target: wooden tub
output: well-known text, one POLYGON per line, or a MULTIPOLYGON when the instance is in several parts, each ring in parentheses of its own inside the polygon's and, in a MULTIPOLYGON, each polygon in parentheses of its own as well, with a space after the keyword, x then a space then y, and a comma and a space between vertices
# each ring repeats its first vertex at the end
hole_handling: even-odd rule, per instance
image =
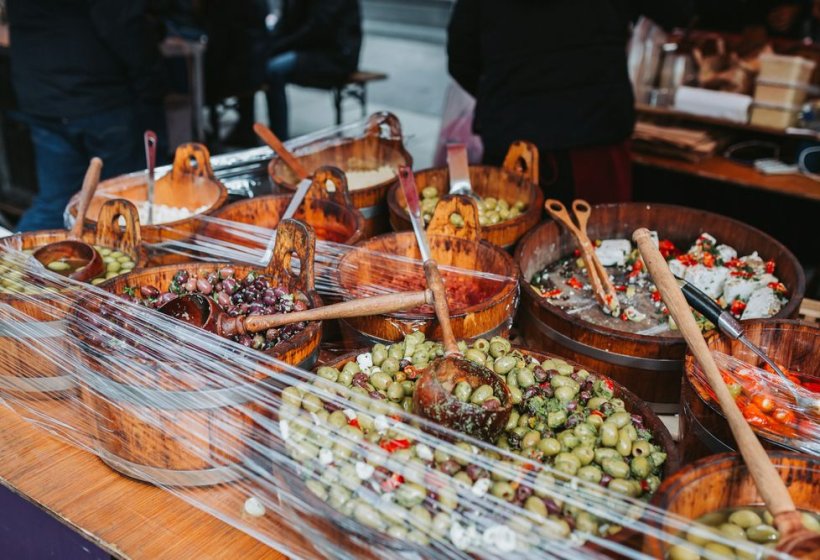
MULTIPOLYGON (((748 470, 739 455, 733 452, 709 456, 689 464, 664 481, 651 501, 653 505, 685 518, 694 519, 717 510, 735 507, 752 506, 763 506, 763 501, 748 470)), ((807 455, 777 451, 769 452, 769 457, 786 485, 798 509, 820 513, 820 463, 817 459, 807 455)), ((644 552, 655 558, 664 558, 668 545, 651 536, 647 536, 644 541, 644 552)), ((664 531, 673 534, 678 532, 664 525, 664 531)))
MULTIPOLYGON (((349 245, 357 243, 363 236, 364 219, 359 211, 353 207, 343 172, 333 167, 321 167, 314 172, 313 182, 304 202, 296 212, 295 219, 303 221, 314 229, 317 239, 349 245), (333 184, 333 192, 329 190, 328 183, 333 184)), ((275 230, 293 195, 280 194, 241 200, 228 205, 213 213, 203 224, 200 235, 244 248, 264 250, 268 243, 254 238, 261 236, 260 232, 245 232, 240 228, 234 229, 228 222, 235 222, 275 230)))
MULTIPOLYGON (((726 420, 719 407, 708 395, 707 388, 695 375, 695 358, 687 350, 682 390, 680 423, 681 429, 681 451, 688 462, 713 453, 736 451, 736 444, 726 420)), ((777 362, 815 382, 820 384, 820 327, 792 320, 757 319, 743 322, 747 337, 777 362)), ((761 361, 748 348, 720 333, 715 333, 707 339, 710 348, 735 357, 760 368, 761 361)), ((761 442, 766 448, 776 450, 789 450, 787 436, 768 437, 762 432, 757 432, 761 442)))
MULTIPOLYGON (((227 200, 228 192, 224 185, 215 178, 210 162, 209 152, 204 145, 191 143, 182 145, 176 150, 172 171, 155 181, 155 204, 186 208, 193 212, 202 207, 206 208, 202 213, 207 214, 221 208, 227 200)), ((99 186, 86 214, 86 224, 95 225, 101 205, 110 198, 124 198, 134 203, 147 201, 147 181, 145 173, 135 173, 103 181, 99 186)), ((153 244, 190 238, 202 225, 196 214, 184 219, 155 225, 141 224, 141 235, 144 243, 153 244)), ((184 258, 164 252, 160 249, 150 248, 148 256, 148 265, 167 264, 184 261, 184 258)), ((76 219, 78 197, 74 196, 68 204, 67 211, 76 219)))
MULTIPOLYGON (((548 221, 533 230, 520 242, 515 255, 521 282, 522 298, 519 322, 527 344, 565 356, 612 377, 663 412, 677 412, 680 395, 680 383, 686 346, 682 337, 638 335, 604 327, 580 320, 546 301, 530 284, 531 276, 548 264, 572 253, 576 246, 573 236, 553 221, 548 221)), ((788 249, 765 233, 741 222, 709 212, 678 206, 641 203, 628 203, 594 206, 588 225, 590 239, 631 238, 632 232, 640 226, 659 231, 659 237, 669 239, 679 246, 688 248, 701 233, 708 232, 721 242, 735 247, 741 256, 757 250, 765 259, 775 259, 778 277, 789 288, 790 300, 776 316, 786 318, 796 316, 805 288, 805 276, 799 262, 788 249)))
MULTIPOLYGON (((247 413, 259 396, 269 391, 267 375, 255 370, 247 372, 246 378, 214 386, 213 378, 190 373, 183 364, 154 363, 151 377, 129 372, 126 379, 106 366, 105 350, 83 333, 81 326, 72 330, 83 346, 87 374, 80 377, 80 391, 83 402, 96 421, 97 452, 103 461, 123 474, 149 482, 177 486, 205 486, 233 481, 242 476, 241 462, 250 454, 249 443, 253 436, 254 423, 247 413)), ((309 226, 290 220, 280 223, 272 263, 264 272, 255 267, 231 265, 240 279, 253 270, 270 275, 278 284, 305 293, 313 308, 323 303, 313 288, 314 236, 309 226), (296 278, 290 271, 291 255, 294 251, 301 262, 300 274, 296 278)), ((126 287, 167 286, 178 270, 214 272, 228 263, 198 263, 155 267, 114 279, 101 286, 110 292, 120 295, 126 287)), ((305 368, 312 367, 318 354, 322 322, 313 322, 291 339, 278 344, 266 352, 281 361, 305 368)), ((74 312, 86 314, 94 308, 74 312)))
MULTIPOLYGON (((300 148, 295 154, 302 165, 310 172, 324 165, 331 165, 339 168, 344 172, 375 169, 387 164, 395 169, 402 165, 412 166, 412 158, 403 145, 401 127, 398 118, 391 114, 382 112, 370 116, 365 136, 358 138, 340 138, 329 141, 321 140, 300 148)), ((353 204, 361 212, 365 220, 364 238, 388 231, 389 227, 388 211, 386 201, 387 192, 395 179, 391 178, 375 185, 350 191, 353 204)), ((278 156, 274 156, 269 165, 269 173, 273 183, 286 191, 294 191, 299 181, 290 169, 278 156)))
MULTIPOLYGON (((451 300, 451 320, 455 337, 468 340, 508 334, 517 302, 518 289, 512 259, 505 251, 480 239, 475 202, 465 197, 445 197, 438 206, 428 229, 431 254, 441 267, 446 282, 448 273, 455 280, 470 280, 472 284, 466 295, 468 304, 455 309, 451 300), (457 228, 450 224, 449 215, 456 211, 464 217, 465 227, 457 228), (448 267, 478 272, 478 277, 454 270, 448 271, 448 267)), ((368 286, 394 286, 398 289, 419 289, 426 284, 416 238, 412 232, 399 232, 380 236, 364 241, 341 258, 338 273, 339 287, 344 299, 352 297, 368 286), (397 259, 383 258, 383 254, 399 257, 397 259)), ((414 330, 422 331, 428 339, 441 339, 440 327, 432 309, 340 320, 343 336, 349 344, 368 345, 399 340, 414 330)))
MULTIPOLYGON (((502 167, 475 165, 469 167, 471 185, 476 194, 483 198, 490 197, 506 200, 511 203, 522 201, 527 205, 526 210, 515 218, 492 225, 482 226, 482 239, 511 251, 519 239, 540 222, 543 209, 544 197, 538 184, 538 152, 536 147, 529 142, 517 141, 511 145, 502 167)), ((395 231, 411 230, 411 224, 406 211, 406 201, 397 180, 390 189, 387 200, 390 213, 390 223, 395 231)), ((450 191, 449 172, 447 167, 424 170, 414 173, 419 193, 425 188, 432 186, 439 192, 439 198, 450 191)))
MULTIPOLYGON (((424 547, 397 539, 356 522, 321 500, 306 487, 304 481, 294 472, 292 468, 278 468, 274 473, 282 485, 292 489, 292 493, 300 498, 309 509, 305 511, 305 506, 283 502, 286 506, 305 520, 316 537, 343 534, 345 546, 359 546, 363 543, 377 543, 379 549, 417 553, 423 557, 433 557, 453 548, 424 547)), ((628 411, 641 415, 644 419, 646 428, 652 433, 654 441, 665 449, 668 456, 663 468, 663 479, 672 476, 681 466, 676 444, 666 427, 654 411, 643 401, 623 386, 603 375, 590 371, 599 378, 611 381, 615 397, 623 399, 628 411)), ((616 543, 639 549, 642 544, 641 535, 625 527, 610 539, 616 543)), ((359 354, 370 351, 370 346, 343 355, 326 365, 341 370, 346 363, 354 361, 359 354)), ((526 348, 517 348, 524 353, 540 361, 552 358, 565 359, 562 357, 526 348)), ((279 437, 273 437, 273 448, 284 456, 289 456, 284 444, 279 437)), ((587 545, 598 554, 608 552, 593 545, 587 545)), ((564 360, 577 368, 584 367, 574 362, 564 360)))
MULTIPOLYGON (((70 356, 70 346, 65 339, 66 316, 72 303, 72 295, 80 296, 80 289, 70 289, 54 296, 46 293, 22 296, 0 292, 0 306, 10 306, 14 313, 28 317, 26 321, 0 321, 0 396, 5 393, 17 398, 54 398, 73 393, 76 387, 75 374, 67 371, 67 363, 56 364, 53 358, 61 355, 70 356)), ((100 211, 101 219, 95 230, 84 230, 82 238, 85 242, 118 250, 131 257, 138 268, 144 264, 145 258, 140 239, 139 219, 135 207, 124 200, 117 199, 106 202, 100 211), (120 216, 125 220, 125 228, 120 228, 118 224, 120 216)), ((46 230, 17 234, 0 240, 0 258, 4 250, 32 250, 48 244, 68 239, 68 230, 46 230)), ((27 276, 24 271, 23 282, 37 278, 27 276)))

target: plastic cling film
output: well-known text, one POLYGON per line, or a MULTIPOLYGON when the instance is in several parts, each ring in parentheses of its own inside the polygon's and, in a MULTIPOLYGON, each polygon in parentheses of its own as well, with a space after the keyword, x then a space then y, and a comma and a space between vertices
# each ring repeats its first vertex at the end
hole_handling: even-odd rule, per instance
MULTIPOLYGON (((500 336, 460 345, 467 359, 482 363, 507 380, 518 416, 495 442, 480 441, 412 414, 416 383, 425 367, 442 355, 441 346, 416 332, 391 345, 375 345, 313 372, 293 365, 305 359, 294 338, 272 337, 273 346, 254 348, 185 323, 148 307, 156 293, 115 293, 69 280, 45 269, 22 252, 6 249, 1 256, 17 270, 14 292, 0 294, 0 319, 7 339, 24 345, 28 360, 50 365, 52 376, 71 378, 75 386, 55 397, 0 389, 4 401, 28 421, 97 456, 114 470, 158 486, 286 554, 299 557, 390 558, 405 554, 434 558, 505 557, 585 558, 606 557, 649 558, 639 549, 629 548, 642 536, 709 555, 704 542, 685 538, 699 526, 647 504, 673 451, 660 447, 661 435, 609 380, 559 358, 516 349, 500 336), (44 338, 43 322, 60 324, 44 338)), ((709 532, 710 541, 750 554, 776 554, 749 541, 737 542, 721 532, 709 532)), ((0 352, 2 376, 42 376, 41 371, 20 369, 11 352, 0 352)), ((247 283, 249 273, 234 264, 232 273, 216 269, 218 282, 235 281, 252 290, 265 271, 247 283)), ((466 400, 478 406, 493 398, 475 389, 466 400)), ((284 286, 278 300, 289 301, 294 288, 284 286)), ((192 279, 174 278, 176 288, 192 279)))

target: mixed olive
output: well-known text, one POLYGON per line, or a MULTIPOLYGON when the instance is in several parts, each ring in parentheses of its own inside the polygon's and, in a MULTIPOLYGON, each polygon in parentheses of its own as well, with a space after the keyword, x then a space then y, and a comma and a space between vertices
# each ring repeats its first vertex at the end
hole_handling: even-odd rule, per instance
MULTIPOLYGON (((777 546, 781 535, 774 526, 774 519, 770 512, 762 508, 746 508, 731 508, 708 513, 698 518, 695 525, 686 533, 686 540, 692 544, 672 546, 667 555, 670 560, 700 560, 702 551, 707 551, 722 558, 755 558, 754 554, 749 553, 741 548, 742 543, 753 543, 773 548, 777 546), (726 545, 725 539, 739 542, 737 547, 726 545)), ((801 512, 803 524, 806 529, 820 533, 820 515, 801 512)))
MULTIPOLYGON (((477 201, 479 216, 479 225, 484 226, 491 226, 517 217, 526 211, 527 204, 523 201, 510 202, 504 199, 489 197, 483 198, 479 197, 477 201)), ((420 203, 422 215, 426 225, 430 222, 440 199, 438 190, 434 187, 430 186, 424 188, 421 193, 422 197, 420 203)), ((457 213, 453 213, 449 218, 452 225, 456 227, 463 227, 464 223, 463 217, 457 213)))
MULTIPOLYGON (((24 278, 24 273, 19 266, 0 257, 0 293, 13 293, 36 294, 45 291, 56 291, 55 286, 41 287, 24 278)), ((105 271, 99 276, 91 280, 92 285, 98 285, 106 280, 131 271, 135 268, 136 263, 131 256, 118 250, 98 245, 94 245, 95 250, 99 253, 104 263, 105 271)), ((53 261, 46 265, 47 269, 62 275, 66 275, 79 267, 74 263, 62 259, 53 261)), ((31 256, 37 248, 20 251, 26 255, 31 256)))
MULTIPOLYGON (((333 508, 371 528, 414 543, 427 544, 432 541, 463 538, 462 528, 454 528, 455 519, 469 510, 469 499, 459 498, 464 491, 474 498, 489 494, 526 510, 528 519, 536 519, 548 534, 566 536, 574 529, 606 537, 621 529, 576 506, 549 495, 556 476, 565 480, 576 477, 629 496, 646 498, 657 489, 666 454, 654 443, 640 416, 627 411, 624 402, 614 396, 611 382, 554 357, 540 362, 511 346, 508 340, 499 337, 458 344, 467 359, 486 366, 508 382, 515 406, 508 425, 495 444, 513 454, 549 465, 555 470, 531 472, 524 463, 497 452, 479 450, 465 441, 449 446, 430 445, 409 434, 393 411, 412 411, 415 384, 426 366, 444 353, 440 343, 425 340, 423 333, 415 332, 393 345, 378 344, 340 368, 320 367, 312 385, 293 386, 283 390, 280 427, 286 450, 302 467, 308 489, 333 508), (368 411, 357 412, 317 395, 317 391, 341 396, 368 411), (432 486, 425 469, 432 469, 446 478, 432 486), (373 495, 379 500, 374 508, 373 495)), ((455 385, 458 399, 474 402, 495 398, 489 385, 476 388, 455 385)))

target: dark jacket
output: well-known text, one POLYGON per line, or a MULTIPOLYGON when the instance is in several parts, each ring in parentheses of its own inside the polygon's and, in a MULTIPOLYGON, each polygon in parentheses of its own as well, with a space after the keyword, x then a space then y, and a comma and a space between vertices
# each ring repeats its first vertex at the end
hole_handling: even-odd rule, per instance
POLYGON ((289 51, 295 51, 299 54, 293 82, 307 86, 319 86, 331 84, 357 70, 362 38, 360 9, 358 0, 282 0, 280 18, 273 32, 269 45, 269 57, 289 51))
POLYGON ((662 25, 686 24, 690 15, 687 2, 680 0, 508 0, 458 0, 453 10, 448 39, 449 72, 460 85, 477 98, 474 127, 487 145, 507 146, 516 139, 528 139, 544 150, 615 143, 629 137, 634 125, 633 95, 627 72, 626 49, 629 23, 643 12, 662 25))
POLYGON ((50 118, 67 118, 87 116, 99 111, 121 107, 140 100, 151 103, 160 101, 165 89, 157 44, 146 28, 144 0, 11 0, 7 5, 10 27, 12 78, 21 110, 35 116, 50 118))

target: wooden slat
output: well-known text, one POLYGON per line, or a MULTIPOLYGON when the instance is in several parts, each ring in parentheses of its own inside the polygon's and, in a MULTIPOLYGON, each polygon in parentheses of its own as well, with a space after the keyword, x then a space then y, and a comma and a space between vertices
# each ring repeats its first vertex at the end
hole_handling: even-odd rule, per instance
MULTIPOLYGON (((168 492, 150 485, 129 479, 112 471, 93 455, 66 444, 30 424, 8 408, 0 404, 0 483, 47 512, 117 558, 161 560, 216 559, 281 560, 284 556, 239 530, 192 506, 168 492)), ((280 520, 271 520, 269 514, 264 519, 266 523, 278 522, 277 537, 293 550, 311 550, 310 546, 280 520)), ((236 501, 236 496, 219 489, 197 490, 197 497, 206 502, 225 504, 225 500, 236 501)), ((227 504, 237 511, 241 511, 242 503, 227 504)))
POLYGON ((809 299, 803 299, 799 312, 800 319, 807 322, 814 323, 820 326, 820 301, 809 299))

